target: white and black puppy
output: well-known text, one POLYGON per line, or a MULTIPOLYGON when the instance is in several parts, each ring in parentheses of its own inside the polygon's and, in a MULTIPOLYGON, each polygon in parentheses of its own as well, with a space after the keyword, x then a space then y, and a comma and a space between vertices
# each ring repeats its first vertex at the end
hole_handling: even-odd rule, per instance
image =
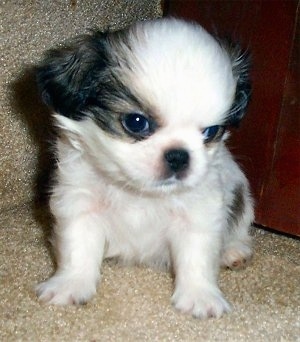
POLYGON ((201 318, 218 317, 231 309, 217 285, 220 264, 232 268, 243 266, 251 256, 251 240, 247 231, 253 219, 253 206, 246 178, 224 145, 227 127, 238 124, 244 114, 250 95, 248 59, 237 46, 220 43, 197 24, 169 18, 137 23, 128 29, 111 33, 94 32, 77 40, 70 46, 52 51, 38 69, 38 83, 44 100, 53 110, 58 132, 56 182, 51 195, 50 206, 55 219, 54 245, 57 259, 57 272, 48 280, 38 285, 37 292, 40 299, 51 304, 79 304, 87 301, 95 294, 100 278, 100 267, 104 258, 116 257, 125 262, 173 269, 175 276, 175 288, 172 301, 177 309, 201 318))

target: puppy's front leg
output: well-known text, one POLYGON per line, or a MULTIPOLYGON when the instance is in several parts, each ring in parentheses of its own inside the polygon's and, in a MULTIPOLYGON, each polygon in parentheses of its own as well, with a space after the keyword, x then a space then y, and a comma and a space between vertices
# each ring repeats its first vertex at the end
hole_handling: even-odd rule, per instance
POLYGON ((171 244, 175 275, 175 291, 172 298, 173 303, 177 309, 185 313, 189 313, 198 318, 220 317, 225 312, 230 311, 230 306, 224 298, 217 284, 217 279, 219 268, 220 237, 218 233, 210 232, 202 233, 186 231, 173 238, 171 244))
POLYGON ((71 219, 58 219, 55 231, 55 244, 58 267, 57 271, 51 278, 37 286, 36 290, 40 300, 52 304, 64 305, 71 304, 83 304, 93 296, 96 292, 96 287, 100 277, 99 269, 103 258, 105 239, 104 229, 101 228, 101 222, 97 214, 90 213, 76 216, 71 219))

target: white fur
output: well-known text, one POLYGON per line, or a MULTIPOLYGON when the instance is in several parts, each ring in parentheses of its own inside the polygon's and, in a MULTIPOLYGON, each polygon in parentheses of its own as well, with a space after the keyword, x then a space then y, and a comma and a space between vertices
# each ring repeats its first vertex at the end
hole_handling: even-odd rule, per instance
POLYGON ((57 144, 58 167, 56 177, 57 182, 51 197, 51 210, 56 220, 55 235, 58 269, 53 277, 38 286, 37 290, 41 300, 54 304, 66 304, 86 302, 95 293, 100 277, 99 269, 104 258, 117 257, 126 262, 143 263, 158 267, 173 267, 175 275, 175 289, 172 300, 176 308, 200 318, 218 317, 231 309, 217 285, 218 272, 220 263, 230 267, 236 262, 250 257, 251 253, 248 229, 253 217, 252 201, 249 193, 247 180, 233 159, 222 141, 206 146, 200 131, 209 126, 221 123, 233 99, 236 82, 232 74, 231 62, 227 54, 202 28, 169 21, 156 26, 147 37, 147 25, 139 44, 134 39, 133 52, 135 69, 126 72, 124 78, 137 95, 142 96, 149 102, 163 122, 163 127, 145 140, 134 143, 110 135, 103 131, 89 117, 82 121, 74 121, 60 115, 55 115, 60 134, 57 144), (174 178, 166 180, 161 178, 163 152, 174 146, 185 148, 191 154, 191 164, 186 177, 179 180, 174 178), (245 188, 245 210, 240 220, 232 229, 228 229, 228 205, 233 199, 233 191, 241 183, 245 188))

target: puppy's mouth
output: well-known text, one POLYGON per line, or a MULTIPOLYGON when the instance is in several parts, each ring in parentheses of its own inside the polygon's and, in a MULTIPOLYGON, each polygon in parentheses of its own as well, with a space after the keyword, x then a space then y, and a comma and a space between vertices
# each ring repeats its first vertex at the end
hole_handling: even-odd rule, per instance
POLYGON ((152 191, 155 193, 159 193, 163 194, 183 192, 188 191, 191 187, 191 186, 190 182, 186 180, 187 177, 180 178, 179 179, 177 175, 173 175, 170 177, 158 180, 157 181, 153 183, 152 191))
POLYGON ((177 175, 173 175, 171 176, 158 181, 156 184, 158 186, 172 186, 176 185, 177 186, 183 183, 183 178, 178 178, 178 176, 177 175))

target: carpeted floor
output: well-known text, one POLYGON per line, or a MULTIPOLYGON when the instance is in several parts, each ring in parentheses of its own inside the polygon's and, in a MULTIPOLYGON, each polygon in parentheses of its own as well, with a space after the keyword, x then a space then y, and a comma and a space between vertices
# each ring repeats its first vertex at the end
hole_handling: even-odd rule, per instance
POLYGON ((118 28, 138 19, 152 18, 161 15, 160 1, 119 0, 53 1, 1 1, 1 75, 0 96, 1 100, 0 147, 0 341, 227 341, 300 341, 300 244, 299 240, 255 229, 256 253, 252 264, 245 270, 238 272, 222 270, 220 280, 220 285, 227 298, 234 305, 234 311, 218 320, 200 321, 176 312, 169 303, 173 285, 171 275, 140 267, 123 267, 107 261, 102 269, 103 280, 96 297, 84 307, 56 307, 39 304, 33 290, 34 285, 49 276, 54 269, 47 241, 51 227, 47 209, 35 195, 36 191, 35 184, 44 181, 47 175, 39 171, 48 169, 49 164, 44 142, 48 138, 47 114, 37 97, 32 68, 41 58, 43 51, 74 35, 86 32, 87 28, 96 26, 118 28))

